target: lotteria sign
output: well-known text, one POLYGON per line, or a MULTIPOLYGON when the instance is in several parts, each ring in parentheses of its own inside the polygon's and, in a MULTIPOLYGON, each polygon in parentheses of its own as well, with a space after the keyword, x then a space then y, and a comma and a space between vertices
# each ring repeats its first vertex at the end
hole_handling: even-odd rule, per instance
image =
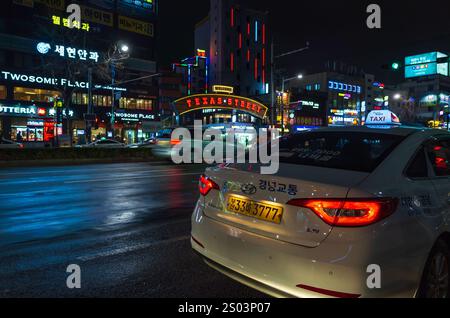
POLYGON ((268 108, 259 102, 257 101, 242 97, 224 94, 200 94, 198 95, 194 95, 182 98, 174 102, 176 108, 179 114, 182 115, 193 111, 209 109, 224 109, 235 110, 245 112, 262 119, 266 117, 268 108))
MULTIPOLYGON (((22 105, 16 105, 0 104, 0 116, 17 117, 27 117, 31 118, 38 117, 44 117, 44 118, 56 116, 56 111, 54 108, 40 107, 35 106, 31 105, 30 106, 22 105)), ((63 109, 63 116, 72 118, 75 114, 73 110, 63 109)))
MULTIPOLYGON (((80 81, 72 81, 64 78, 48 77, 44 76, 23 74, 15 73, 7 71, 0 71, 0 80, 7 81, 19 82, 24 83, 39 84, 55 86, 67 87, 87 89, 89 88, 89 83, 80 81)), ((113 88, 109 86, 104 86, 96 85, 95 88, 99 89, 112 90, 113 88)), ((120 91, 126 91, 126 89, 117 87, 116 86, 115 90, 120 91)))

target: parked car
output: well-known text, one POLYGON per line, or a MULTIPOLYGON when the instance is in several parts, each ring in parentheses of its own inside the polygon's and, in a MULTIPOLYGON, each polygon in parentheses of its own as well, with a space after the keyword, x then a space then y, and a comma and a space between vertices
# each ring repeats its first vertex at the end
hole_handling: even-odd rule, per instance
POLYGON ((131 144, 126 147, 128 148, 134 149, 141 148, 153 148, 156 144, 156 138, 151 138, 146 140, 145 140, 140 143, 131 144))
POLYGON ((79 148, 97 148, 114 149, 125 148, 125 144, 119 142, 114 140, 106 139, 102 139, 89 144, 76 146, 79 148))
POLYGON ((242 165, 232 164, 208 168, 199 183, 200 198, 192 216, 192 248, 214 269, 240 282, 273 296, 310 298, 323 297, 353 298, 408 297, 448 298, 450 294, 450 151, 450 133, 431 129, 400 127, 388 129, 356 127, 352 128, 330 128, 290 135, 280 141, 280 165, 278 173, 271 175, 261 175, 259 165, 242 165), (379 276, 377 288, 368 283, 369 276, 374 273, 379 276))
POLYGON ((21 143, 19 143, 9 140, 8 140, 1 138, 0 141, 0 149, 23 149, 24 147, 25 146, 21 143))

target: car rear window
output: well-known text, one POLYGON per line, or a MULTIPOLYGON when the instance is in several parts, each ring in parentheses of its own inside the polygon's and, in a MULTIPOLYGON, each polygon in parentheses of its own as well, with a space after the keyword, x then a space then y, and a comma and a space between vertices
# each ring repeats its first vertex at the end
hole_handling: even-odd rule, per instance
POLYGON ((405 137, 396 135, 359 132, 306 132, 292 135, 282 138, 280 142, 280 162, 294 164, 348 170, 364 172, 373 172, 378 165, 405 139, 405 137))

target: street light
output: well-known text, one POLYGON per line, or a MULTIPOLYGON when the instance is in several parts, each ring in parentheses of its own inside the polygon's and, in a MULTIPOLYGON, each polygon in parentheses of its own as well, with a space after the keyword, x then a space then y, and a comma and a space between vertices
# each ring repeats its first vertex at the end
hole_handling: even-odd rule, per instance
POLYGON ((298 74, 297 76, 289 78, 282 78, 282 90, 281 95, 282 93, 281 104, 281 119, 282 135, 284 135, 285 124, 284 119, 284 113, 285 107, 283 97, 284 97, 285 89, 285 84, 293 80, 302 80, 303 78, 303 74, 298 74))
POLYGON ((272 124, 276 123, 275 104, 275 81, 274 77, 275 71, 275 60, 278 59, 291 55, 299 53, 309 49, 310 47, 310 43, 308 42, 306 43, 306 47, 288 52, 275 56, 274 53, 274 43, 272 40, 271 47, 271 112, 272 120, 272 124))
POLYGON ((108 61, 107 61, 111 68, 111 80, 112 78, 111 87, 112 92, 111 99, 111 122, 112 138, 116 137, 115 136, 115 123, 116 125, 115 116, 115 84, 116 68, 121 65, 121 63, 130 57, 129 52, 130 48, 124 41, 118 41, 112 48, 109 52, 108 61))
POLYGON ((128 45, 124 44, 120 47, 120 51, 123 53, 127 53, 129 52, 129 48, 128 45))
POLYGON ((401 98, 401 94, 398 93, 393 96, 395 100, 400 100, 401 98))

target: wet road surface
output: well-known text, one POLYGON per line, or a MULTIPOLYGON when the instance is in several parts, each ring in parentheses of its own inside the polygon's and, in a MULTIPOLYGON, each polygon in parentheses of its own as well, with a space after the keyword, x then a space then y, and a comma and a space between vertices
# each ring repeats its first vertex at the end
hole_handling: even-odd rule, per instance
POLYGON ((139 163, 57 167, 16 168, 0 169, 0 297, 175 297, 179 298, 202 297, 259 297, 263 295, 237 283, 207 267, 190 249, 190 216, 198 196, 198 177, 204 170, 204 166, 177 166, 161 163, 139 163), (66 287, 67 267, 70 263, 81 266, 82 289, 72 291, 66 287))

